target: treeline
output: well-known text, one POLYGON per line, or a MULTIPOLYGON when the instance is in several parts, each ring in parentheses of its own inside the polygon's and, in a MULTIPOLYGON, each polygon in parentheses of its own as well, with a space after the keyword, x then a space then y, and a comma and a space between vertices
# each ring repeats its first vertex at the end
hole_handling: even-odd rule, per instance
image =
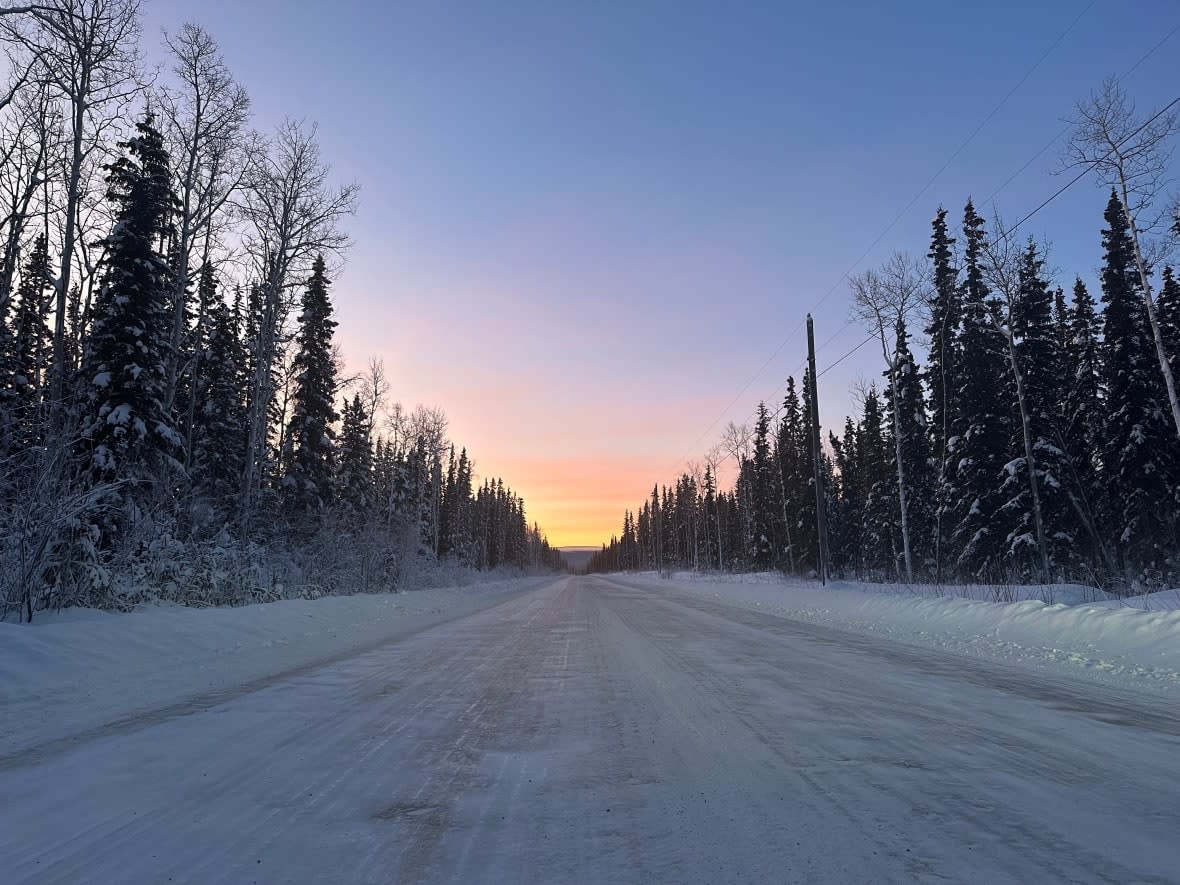
POLYGON ((356 379, 343 377, 334 338, 330 262, 340 262, 348 243, 341 224, 355 208, 356 186, 333 187, 311 127, 288 120, 269 138, 251 130, 248 95, 229 73, 210 34, 190 23, 165 38, 170 73, 149 83, 140 56, 139 5, 133 0, 47 0, 22 10, 0 10, 0 35, 13 62, 10 83, 0 98, 0 601, 0 618, 69 605, 124 606, 151 595, 196 604, 230 603, 292 595, 394 588, 409 571, 448 561, 469 568, 561 568, 561 558, 526 520, 524 502, 499 480, 476 481, 470 457, 447 442, 445 416, 436 410, 385 408, 389 385, 378 361, 356 379))
MULTIPOLYGON (((1171 265, 1154 269, 1143 259, 1142 240, 1116 178, 1102 227, 1101 306, 1079 276, 1067 293, 1047 279, 1044 248, 1002 229, 991 230, 968 201, 959 237, 952 237, 944 209, 935 217, 927 263, 900 256, 852 281, 853 304, 884 356, 884 382, 860 390, 861 414, 847 418, 840 433, 828 433, 820 464, 827 529, 827 572, 840 577, 887 581, 1089 581, 1120 591, 1175 584, 1180 572, 1180 449, 1171 375, 1180 359, 1180 283, 1171 265), (924 367, 915 360, 907 321, 921 318, 928 354, 924 367)), ((782 570, 791 574, 816 574, 821 566, 811 438, 811 377, 806 373, 799 388, 791 378, 783 405, 773 414, 762 404, 752 428, 728 426, 725 443, 670 487, 657 487, 637 511, 625 514, 621 532, 592 559, 590 570, 651 569, 782 570), (725 456, 738 468, 735 489, 721 491, 715 477, 725 456)))

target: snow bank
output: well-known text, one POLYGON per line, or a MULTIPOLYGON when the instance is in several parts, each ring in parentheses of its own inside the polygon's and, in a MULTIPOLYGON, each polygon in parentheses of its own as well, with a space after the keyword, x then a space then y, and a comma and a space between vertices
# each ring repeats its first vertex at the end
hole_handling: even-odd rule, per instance
POLYGON ((148 606, 124 615, 79 608, 40 616, 30 625, 0 623, 0 756, 36 744, 83 732, 142 712, 226 692, 289 671, 310 666, 375 645, 411 628, 492 604, 511 595, 550 582, 554 578, 531 578, 407 592, 285 601, 232 608, 195 609, 171 605, 148 606))
POLYGON ((1123 687, 1180 695, 1180 610, 1166 610, 1162 599, 1147 610, 1108 600, 1067 605, 1031 599, 1015 602, 991 602, 974 599, 907 596, 882 591, 891 586, 836 581, 823 588, 816 583, 789 582, 779 576, 761 575, 745 581, 725 581, 679 576, 657 584, 804 621, 818 623, 989 659, 1086 676, 1123 687))

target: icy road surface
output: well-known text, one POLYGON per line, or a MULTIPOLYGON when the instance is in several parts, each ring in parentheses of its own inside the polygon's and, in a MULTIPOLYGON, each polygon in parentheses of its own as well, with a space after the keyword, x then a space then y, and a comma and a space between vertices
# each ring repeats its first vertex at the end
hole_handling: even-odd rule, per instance
POLYGON ((381 647, 193 709, 171 709, 37 750, 0 756, 0 877, 6 882, 118 883, 711 882, 1180 882, 1180 712, 1158 699, 791 620, 626 579, 568 578, 480 611, 403 636, 381 647))

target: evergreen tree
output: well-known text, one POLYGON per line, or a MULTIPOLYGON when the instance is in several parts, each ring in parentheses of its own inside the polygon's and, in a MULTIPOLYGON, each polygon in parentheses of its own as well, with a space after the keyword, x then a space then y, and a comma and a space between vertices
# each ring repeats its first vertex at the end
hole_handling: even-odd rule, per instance
POLYGON ((217 297, 215 273, 208 261, 200 271, 200 291, 208 313, 206 320, 194 388, 192 436, 192 477, 194 485, 223 515, 231 512, 244 467, 246 410, 242 392, 246 387, 247 372, 245 347, 241 339, 240 305, 237 299, 232 307, 217 297))
POLYGON ((0 315, 0 455, 34 445, 40 438, 39 408, 51 339, 46 320, 47 307, 44 292, 51 287, 50 269, 45 235, 40 235, 36 240, 32 251, 23 268, 10 319, 6 320, 0 315))
POLYGON ((121 145, 126 154, 108 167, 108 198, 116 208, 114 227, 105 242, 108 256, 105 273, 94 303, 94 323, 83 354, 80 374, 85 394, 86 407, 82 428, 87 466, 95 480, 140 480, 180 452, 181 439, 163 402, 169 321, 166 297, 172 286, 172 271, 157 247, 167 233, 174 200, 169 178, 168 155, 150 114, 137 124, 137 134, 121 145))
POLYGON ((859 469, 858 484, 864 492, 864 502, 859 533, 864 576, 879 579, 896 576, 898 563, 897 536, 898 514, 896 488, 896 474, 891 465, 891 447, 886 438, 879 396, 874 386, 866 394, 862 419, 857 437, 858 449, 856 461, 859 469))
POLYGON ((1067 350, 1069 387, 1065 397, 1065 415, 1067 452, 1083 488, 1093 490, 1098 469, 1097 452, 1097 433, 1102 422, 1100 387, 1101 361, 1100 355, 1101 323, 1095 311, 1095 302, 1080 277, 1075 282, 1070 313, 1070 336, 1067 350))
POLYGON ((333 331, 337 324, 333 319, 324 260, 318 255, 303 295, 295 361, 295 377, 294 408, 287 435, 290 456, 282 485, 288 512, 294 516, 320 510, 330 502, 335 463, 335 453, 333 424, 338 418, 334 403, 337 380, 332 348, 333 331))
MULTIPOLYGON (((1062 412, 1064 355, 1061 351, 1059 322, 1054 318, 1054 297, 1043 275, 1044 261, 1031 238, 1021 258, 1018 273, 1019 291, 1011 312, 1016 358, 1019 364, 1032 444, 1041 519, 1051 567, 1071 565, 1076 558, 1077 524, 1066 497, 1065 485, 1069 480, 1065 453, 1059 446, 1059 416, 1062 412)), ((1031 491, 1024 457, 1010 463, 1004 487, 1008 498, 1003 507, 1008 527, 1007 550, 1025 579, 1033 579, 1040 571, 1031 491)), ((1024 452, 1023 431, 1015 426, 1011 450, 1024 452)))
POLYGON ((795 483, 798 492, 799 510, 797 544, 801 555, 796 558, 796 565, 806 571, 819 572, 819 554, 814 461, 811 450, 813 409, 811 391, 812 387, 810 369, 805 369, 803 378, 800 412, 795 418, 799 422, 796 434, 802 455, 797 464, 798 472, 795 483))
MULTIPOLYGON (((895 352, 899 414, 891 425, 897 427, 900 432, 902 466, 906 484, 906 504, 912 557, 916 574, 933 563, 933 545, 935 525, 935 498, 937 483, 922 384, 922 377, 908 343, 909 336, 903 319, 898 324, 895 352)), ((896 477, 896 445, 890 451, 893 472, 896 477)), ((891 414, 894 405, 890 399, 886 404, 891 414)))
POLYGON ((1013 429, 1011 383, 1004 354, 1005 344, 990 320, 989 294, 980 264, 986 236, 984 223, 969 200, 964 213, 964 276, 962 287, 961 367, 956 388, 957 405, 953 437, 949 439, 952 542, 961 574, 977 577, 996 577, 1000 571, 1006 533, 1001 530, 998 511, 1004 500, 1001 492, 1013 429))
POLYGON ((1103 509, 1125 572, 1135 576, 1166 571, 1175 552, 1175 513, 1176 445, 1169 423, 1170 416, 1157 366, 1126 216, 1117 195, 1113 191, 1105 212, 1106 227, 1103 231, 1104 263, 1102 268, 1103 310, 1102 380, 1106 396, 1103 419, 1100 423, 1098 443, 1104 499, 1103 509))
POLYGON ((947 211, 940 206, 932 225, 931 249, 928 256, 932 263, 933 298, 931 303, 930 322, 925 330, 930 343, 926 376, 929 395, 929 423, 933 455, 937 464, 937 486, 934 497, 933 555, 936 579, 940 579, 945 559, 944 551, 952 526, 947 524, 950 514, 953 479, 949 441, 957 424, 956 395, 960 382, 960 347, 958 338, 960 331, 962 311, 962 294, 958 281, 959 272, 953 263, 954 238, 949 236, 946 220, 947 211))
POLYGON ((777 535, 775 517, 776 505, 775 482, 772 465, 769 435, 770 425, 770 416, 765 404, 760 402, 754 428, 752 459, 750 463, 750 494, 748 498, 751 506, 752 542, 751 554, 754 567, 764 569, 773 566, 775 546, 773 539, 777 535))
POLYGON ((858 430, 851 417, 846 417, 842 439, 830 434, 830 443, 835 456, 835 465, 837 473, 836 505, 830 513, 829 534, 832 550, 832 565, 835 573, 858 576, 863 573, 862 524, 864 517, 865 494, 863 488, 863 473, 859 460, 861 444, 858 430))
POLYGON ((369 439, 370 418, 358 392, 351 400, 345 400, 342 412, 335 497, 339 506, 354 520, 368 519, 373 500, 372 450, 369 439))
POLYGON ((949 236, 946 220, 947 211, 940 206, 932 225, 933 229, 929 257, 932 263, 933 296, 930 307, 930 322, 925 330, 930 342, 926 379, 929 393, 930 432, 935 456, 940 457, 950 429, 954 424, 956 381, 958 374, 958 339, 962 310, 962 293, 958 283, 958 269, 954 267, 952 250, 956 240, 949 236))
POLYGON ((1180 374, 1180 280, 1176 279, 1173 268, 1166 265, 1163 270, 1162 281, 1156 305, 1157 309, 1157 318, 1169 363, 1174 374, 1180 374))
POLYGON ((814 513, 814 501, 813 492, 809 505, 807 499, 811 489, 808 478, 811 471, 810 451, 800 403, 793 377, 788 377, 775 448, 778 463, 784 527, 783 552, 788 571, 797 572, 807 557, 811 538, 803 533, 806 507, 811 506, 814 513))

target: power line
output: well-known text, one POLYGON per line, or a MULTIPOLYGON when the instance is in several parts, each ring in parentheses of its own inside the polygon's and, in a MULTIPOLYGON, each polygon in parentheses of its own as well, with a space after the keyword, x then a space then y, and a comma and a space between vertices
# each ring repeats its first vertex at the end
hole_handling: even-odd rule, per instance
POLYGON ((1009 239, 1021 226, 1110 156, 1119 148, 1180 103, 1179 95, 1159 111, 1116 144, 1102 157, 1084 164, 1078 174, 1016 223, 1013 227, 1004 234, 1004 239, 1009 239))
MULTIPOLYGON (((1016 171, 1005 180, 984 202, 992 205, 993 209, 995 198, 1065 135, 1070 131, 1072 125, 1067 125, 1059 132, 1016 171)), ((1120 83, 1131 75, 1174 36, 1180 31, 1180 23, 1178 23, 1167 34, 1136 61, 1134 65, 1116 79, 1115 83, 1120 83)))
MULTIPOLYGON (((806 312, 813 312, 826 301, 876 247, 961 154, 1010 99, 1030 78, 1048 57, 1073 30, 1078 23, 1096 4, 1098 0, 1091 0, 1038 58, 1013 87, 1008 91, 942 165, 878 235, 866 249, 806 312)), ((751 387, 802 327, 804 321, 800 320, 782 340, 770 355, 723 410, 692 443, 691 450, 695 450, 700 443, 717 425, 751 387)))

